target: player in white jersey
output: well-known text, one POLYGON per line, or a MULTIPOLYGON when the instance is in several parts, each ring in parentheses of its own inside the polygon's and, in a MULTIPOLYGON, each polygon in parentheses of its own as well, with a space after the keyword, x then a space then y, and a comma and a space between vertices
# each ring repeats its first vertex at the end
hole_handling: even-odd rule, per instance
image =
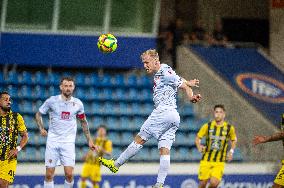
POLYGON ((77 127, 77 119, 80 120, 83 131, 87 139, 90 149, 95 150, 97 149, 92 140, 90 134, 87 120, 86 120, 83 103, 78 99, 72 96, 73 92, 75 88, 75 84, 73 78, 65 77, 61 79, 60 88, 61 94, 56 96, 52 96, 45 101, 36 114, 36 121, 42 136, 47 136, 46 148, 45 155, 45 161, 46 171, 44 183, 45 188, 54 188, 53 176, 54 178, 55 167, 59 165, 63 165, 65 174, 65 181, 64 188, 73 187, 74 182, 73 177, 73 172, 75 164, 75 142, 77 127), (49 126, 48 133, 44 128, 42 119, 42 115, 49 113, 49 126))
POLYGON ((137 154, 139 150, 143 147, 143 144, 153 137, 158 140, 158 147, 160 154, 160 166, 157 179, 157 183, 153 186, 156 188, 162 188, 170 166, 170 150, 175 138, 175 133, 179 127, 180 119, 179 115, 176 109, 176 97, 178 88, 184 91, 191 102, 195 103, 201 100, 201 94, 194 95, 191 87, 197 86, 198 88, 199 80, 196 79, 188 81, 178 76, 170 66, 160 63, 158 53, 154 50, 150 49, 143 53, 141 57, 144 67, 149 74, 154 73, 153 100, 155 104, 155 108, 151 114, 142 126, 139 133, 135 137, 133 142, 128 147, 119 157, 115 162, 113 159, 109 160, 104 158, 100 158, 101 163, 115 173, 118 171, 119 167, 132 157, 137 154))

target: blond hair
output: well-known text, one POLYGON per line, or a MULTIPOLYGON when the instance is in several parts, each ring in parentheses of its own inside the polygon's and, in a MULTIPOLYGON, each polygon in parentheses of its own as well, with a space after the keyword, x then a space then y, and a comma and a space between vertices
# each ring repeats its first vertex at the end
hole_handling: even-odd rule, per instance
POLYGON ((140 56, 143 62, 144 55, 145 56, 147 55, 154 59, 159 60, 159 56, 157 51, 154 49, 149 49, 147 50, 140 55, 142 56, 140 56))

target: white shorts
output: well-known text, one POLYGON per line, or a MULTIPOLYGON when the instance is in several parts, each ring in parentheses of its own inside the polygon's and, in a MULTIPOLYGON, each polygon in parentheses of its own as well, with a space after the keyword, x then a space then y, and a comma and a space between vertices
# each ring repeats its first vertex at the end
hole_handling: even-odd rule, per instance
POLYGON ((74 167, 75 165, 75 143, 67 143, 47 141, 46 145, 45 158, 45 166, 48 168, 52 168, 61 165, 66 166, 70 166, 74 167))
POLYGON ((153 137, 158 140, 158 147, 159 149, 163 147, 170 149, 172 145, 175 140, 175 134, 179 126, 180 121, 180 117, 176 109, 154 109, 154 110, 142 126, 139 133, 138 134, 143 140, 147 141, 151 138, 153 137))

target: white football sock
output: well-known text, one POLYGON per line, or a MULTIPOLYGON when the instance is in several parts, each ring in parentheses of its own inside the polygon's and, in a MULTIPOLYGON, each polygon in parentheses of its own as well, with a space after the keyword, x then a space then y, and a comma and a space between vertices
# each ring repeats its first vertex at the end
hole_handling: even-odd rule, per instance
POLYGON ((74 179, 71 183, 69 182, 67 182, 66 179, 64 183, 64 188, 73 188, 74 183, 74 179))
POLYGON ((115 166, 118 167, 122 166, 122 165, 132 157, 137 154, 139 150, 144 146, 140 144, 137 144, 137 143, 133 141, 127 148, 124 152, 120 154, 119 158, 115 161, 115 166))
POLYGON ((44 188, 54 188, 54 181, 48 182, 44 181, 44 188))
POLYGON ((165 181, 165 179, 168 173, 170 165, 170 155, 161 155, 160 158, 160 165, 157 179, 157 183, 159 183, 163 185, 165 181))

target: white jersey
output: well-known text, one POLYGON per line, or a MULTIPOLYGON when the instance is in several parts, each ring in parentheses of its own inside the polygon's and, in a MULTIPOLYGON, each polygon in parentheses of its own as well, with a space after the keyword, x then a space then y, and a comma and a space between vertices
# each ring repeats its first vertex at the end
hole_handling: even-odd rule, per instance
POLYGON ((71 99, 67 101, 63 100, 61 95, 56 95, 58 96, 52 96, 45 101, 43 105, 38 109, 41 114, 45 114, 49 113, 49 123, 48 136, 47 141, 62 142, 70 142, 74 143, 75 141, 77 129, 77 116, 80 115, 84 114, 84 110, 83 103, 78 99, 74 97, 71 97, 71 99))
POLYGON ((178 76, 172 68, 166 64, 161 64, 161 66, 157 73, 154 76, 153 98, 153 100, 156 108, 177 108, 176 102, 177 90, 182 84, 183 83, 182 79, 178 76))

